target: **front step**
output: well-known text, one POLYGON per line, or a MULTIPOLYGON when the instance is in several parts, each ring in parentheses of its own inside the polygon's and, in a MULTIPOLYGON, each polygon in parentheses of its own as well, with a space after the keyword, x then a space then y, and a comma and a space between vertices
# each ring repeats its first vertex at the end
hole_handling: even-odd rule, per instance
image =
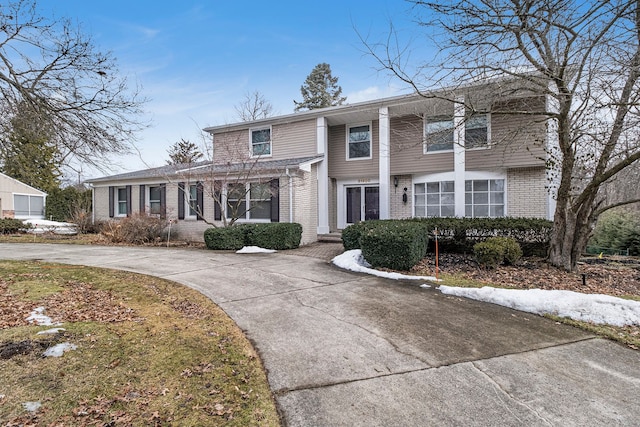
POLYGON ((316 237, 318 237, 318 242, 331 243, 342 243, 342 240, 341 233, 337 232, 331 232, 333 233, 324 234, 320 234, 316 237))

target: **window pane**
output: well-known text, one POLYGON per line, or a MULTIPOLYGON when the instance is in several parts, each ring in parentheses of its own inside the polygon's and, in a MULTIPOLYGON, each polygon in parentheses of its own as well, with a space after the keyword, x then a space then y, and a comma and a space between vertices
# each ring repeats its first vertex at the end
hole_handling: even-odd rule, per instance
POLYGON ((468 217, 473 217, 473 207, 471 204, 467 204, 466 206, 465 204, 465 216, 468 217))
POLYGON ((269 199, 268 201, 251 202, 251 209, 248 216, 252 219, 270 219, 271 215, 270 214, 270 203, 269 199))
POLYGON ((126 201, 126 188, 118 188, 118 200, 121 201, 126 201))
POLYGON ((414 189, 415 189, 414 193, 419 194, 424 194, 425 190, 425 184, 423 183, 419 184, 415 184, 414 189))
POLYGON ((490 194, 490 201, 491 205, 496 204, 500 205, 504 203, 504 193, 500 192, 493 192, 491 193, 490 194))
POLYGON ((425 215, 425 207, 423 206, 416 206, 415 209, 415 216, 418 217, 424 217, 425 215))
POLYGON ((466 119, 465 126, 465 145, 471 147, 482 145, 486 145, 488 141, 487 121, 488 121, 487 115, 481 114, 483 115, 475 115, 466 119))
POLYGON ((270 141, 270 129, 263 129, 259 130, 256 130, 252 131, 252 144, 256 144, 268 142, 270 141))
POLYGON ((490 208, 491 216, 494 217, 500 217, 504 216, 504 206, 500 205, 495 205, 497 206, 491 206, 490 208))
POLYGON ((427 193, 432 194, 436 193, 435 194, 439 193, 440 189, 440 183, 438 182, 431 182, 433 183, 428 183, 426 184, 427 188, 427 193))
POLYGON ((473 190, 472 189, 473 181, 468 180, 466 181, 465 182, 465 191, 469 192, 473 190))
POLYGON ((271 144, 269 143, 262 143, 258 144, 254 144, 252 147, 252 153, 254 156, 265 155, 270 155, 271 153, 271 148, 270 150, 271 144))
POLYGON ((150 200, 155 200, 159 201, 161 197, 161 188, 159 187, 150 187, 149 192, 150 200))
POLYGON ((436 217, 440 216, 440 207, 438 206, 428 206, 427 209, 427 216, 430 217, 436 217))
POLYGON ((486 180, 475 180, 477 181, 473 181, 473 190, 476 191, 488 191, 488 181, 486 180))
POLYGON ((363 141, 369 142, 370 138, 369 125, 362 125, 364 126, 349 127, 349 142, 365 142, 363 141))
POLYGON ((441 204, 444 205, 454 205, 455 203, 455 198, 454 194, 450 193, 446 193, 441 195, 441 204))
POLYGON ((425 196, 423 195, 416 195, 415 198, 415 204, 420 206, 424 206, 426 201, 425 196))
POLYGON ((236 200, 240 198, 245 198, 246 194, 246 188, 244 184, 230 184, 228 188, 228 193, 227 198, 230 199, 236 200))
POLYGON ((472 193, 468 192, 466 193, 465 194, 465 204, 467 205, 471 205, 472 203, 472 193))
POLYGON ((490 183, 490 187, 491 191, 504 191, 504 180, 491 180, 490 183))
POLYGON ((473 201, 474 205, 481 204, 489 204, 488 193, 474 193, 473 196, 473 201))
POLYGON ((453 119, 447 119, 443 120, 434 120, 426 121, 425 126, 425 136, 428 152, 432 151, 449 150, 453 149, 453 132, 454 128, 453 119))
POLYGON ((271 198, 270 185, 263 183, 257 184, 259 183, 254 183, 250 185, 250 198, 253 200, 265 200, 271 198))
POLYGON ((454 183, 454 181, 446 181, 441 183, 442 185, 442 192, 444 192, 453 193, 455 188, 454 183))
POLYGON ((474 208, 474 216, 477 217, 487 217, 489 214, 489 210, 487 205, 480 205, 482 206, 475 205, 474 208))
POLYGON ((40 216, 44 215, 44 198, 40 196, 30 196, 30 215, 33 216, 40 216))
POLYGON ((349 142, 349 158, 360 158, 367 157, 367 158, 371 156, 370 143, 371 142, 367 141, 362 142, 349 142))
POLYGON ((455 210, 454 206, 447 206, 443 205, 441 209, 441 216, 446 216, 451 217, 455 216, 455 210))
POLYGON ((434 194, 436 195, 427 195, 427 205, 432 205, 438 206, 440 203, 440 195, 438 194, 434 194))
POLYGON ((189 185, 189 189, 188 198, 187 202, 189 207, 189 216, 196 216, 197 214, 197 186, 195 185, 189 185))
POLYGON ((14 209, 15 215, 25 216, 29 216, 29 196, 23 195, 14 195, 14 209))

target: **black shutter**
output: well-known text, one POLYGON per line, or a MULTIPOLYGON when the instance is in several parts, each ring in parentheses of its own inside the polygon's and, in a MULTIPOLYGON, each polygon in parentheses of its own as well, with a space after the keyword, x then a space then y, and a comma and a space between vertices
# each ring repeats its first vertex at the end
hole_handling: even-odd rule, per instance
POLYGON ((219 190, 216 190, 214 194, 214 220, 219 221, 223 220, 222 219, 222 211, 221 206, 222 202, 221 193, 219 190))
POLYGON ((131 216, 132 212, 132 186, 127 184, 126 189, 126 202, 127 216, 131 216))
POLYGON ((270 206, 271 208, 271 222, 279 222, 279 179, 275 179, 271 181, 270 180, 271 200, 270 206))
POLYGON ((185 200, 186 196, 185 193, 185 183, 183 182, 179 182, 178 185, 178 219, 181 220, 185 218, 185 200))
POLYGON ((112 218, 115 216, 115 189, 113 186, 109 186, 108 190, 109 196, 109 217, 112 218))
POLYGON ((204 208, 204 186, 202 182, 197 182, 196 188, 197 202, 197 207, 196 212, 197 216, 197 220, 203 220, 204 208))
POLYGON ((145 185, 140 185, 139 188, 139 211, 144 214, 145 210, 146 199, 145 196, 145 185))
POLYGON ((161 219, 166 219, 166 210, 167 212, 166 205, 166 185, 167 184, 164 183, 160 184, 160 215, 161 219))

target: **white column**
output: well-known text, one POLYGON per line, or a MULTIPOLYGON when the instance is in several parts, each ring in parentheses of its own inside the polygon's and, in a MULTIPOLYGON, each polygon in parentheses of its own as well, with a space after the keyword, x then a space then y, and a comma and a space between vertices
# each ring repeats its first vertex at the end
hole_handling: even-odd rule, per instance
POLYGON ((465 217, 465 125, 465 112, 464 97, 457 97, 454 106, 454 132, 453 139, 454 161, 455 202, 455 213, 456 217, 465 217))
POLYGON ((320 116, 317 120, 316 130, 317 148, 317 154, 325 157, 318 165, 317 172, 317 191, 318 219, 317 234, 326 234, 330 232, 329 223, 329 189, 328 166, 328 126, 326 118, 320 116))
POLYGON ((379 110, 379 219, 390 219, 390 123, 388 107, 381 107, 379 110))

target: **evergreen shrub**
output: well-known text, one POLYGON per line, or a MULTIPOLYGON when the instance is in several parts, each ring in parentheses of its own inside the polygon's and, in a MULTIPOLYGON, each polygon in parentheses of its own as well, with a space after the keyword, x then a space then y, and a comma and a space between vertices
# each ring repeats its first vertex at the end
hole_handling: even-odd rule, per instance
POLYGON ((476 243, 473 248, 476 259, 480 264, 486 267, 493 268, 503 264, 512 265, 516 263, 522 256, 522 251, 519 244, 515 239, 508 237, 492 237, 483 242, 476 243))
POLYGON ((343 246, 346 251, 361 248, 360 241, 362 234, 369 230, 373 228, 379 224, 385 222, 380 220, 369 220, 367 221, 362 221, 348 226, 342 230, 342 236, 343 246))
POLYGON ((208 249, 215 250, 238 250, 245 246, 245 232, 242 226, 237 226, 210 228, 204 231, 204 236, 205 244, 208 249))
POLYGON ((415 265, 426 255, 428 239, 427 233, 423 225, 405 221, 381 221, 361 235, 360 241, 363 257, 374 267, 386 268, 396 270, 408 270, 415 265))
POLYGON ((238 250, 245 246, 258 246, 267 249, 284 250, 297 248, 300 244, 302 232, 302 226, 297 223, 265 223, 263 224, 241 224, 228 227, 210 228, 204 231, 204 236, 205 244, 208 249, 217 250, 238 250))
POLYGON ((24 232, 29 228, 31 228, 31 225, 23 223, 21 220, 12 218, 2 218, 0 221, 0 234, 14 234, 24 232))

